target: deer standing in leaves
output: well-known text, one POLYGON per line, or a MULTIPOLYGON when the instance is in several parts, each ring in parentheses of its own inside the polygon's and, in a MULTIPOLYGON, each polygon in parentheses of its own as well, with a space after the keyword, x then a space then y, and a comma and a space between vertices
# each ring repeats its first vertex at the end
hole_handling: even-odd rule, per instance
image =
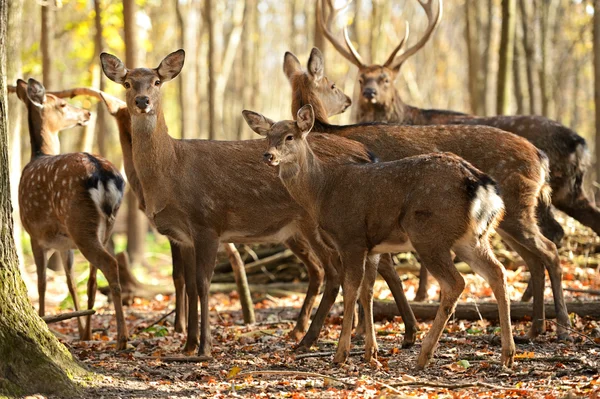
MULTIPOLYGON (((97 267, 101 270, 108 280, 114 303, 118 329, 117 349, 124 349, 127 342, 127 330, 121 300, 117 260, 106 250, 106 244, 111 232, 123 195, 124 181, 116 168, 108 160, 85 153, 72 153, 59 155, 60 149, 58 131, 87 123, 90 112, 72 106, 62 99, 46 93, 42 84, 31 78, 27 83, 19 79, 16 89, 17 95, 27 105, 31 150, 31 160, 24 168, 19 185, 19 202, 22 224, 31 237, 31 244, 37 271, 39 298, 39 314, 43 317, 45 310, 46 271, 49 252, 58 251, 63 262, 69 291, 73 299, 75 309, 79 311, 79 303, 73 277, 73 250, 78 248, 90 263, 90 275, 87 288, 88 308, 92 308, 95 300, 97 267)), ((78 319, 80 337, 85 340, 91 339, 91 316, 87 316, 85 329, 78 319)))
MULTIPOLYGON (((143 68, 129 69, 116 57, 105 53, 101 55, 102 68, 108 78, 125 87, 127 107, 131 118, 131 159, 142 189, 145 202, 145 212, 158 231, 179 244, 185 273, 186 291, 189 298, 188 335, 184 351, 189 354, 197 349, 200 355, 211 355, 211 342, 208 309, 208 293, 219 242, 287 242, 307 240, 325 271, 327 276, 325 292, 331 292, 335 284, 329 283, 336 273, 330 265, 331 252, 314 238, 315 223, 291 197, 279 180, 275 171, 259 160, 263 145, 256 140, 231 142, 202 140, 178 140, 171 138, 165 121, 160 89, 164 83, 176 77, 184 65, 184 51, 180 50, 168 55, 156 69, 143 68), (198 296, 201 304, 201 335, 198 330, 198 296)), ((371 162, 370 154, 361 144, 350 140, 317 135, 314 139, 316 152, 326 163, 371 162)), ((396 284, 395 294, 408 325, 412 322, 407 341, 414 342, 416 322, 404 295, 401 283, 391 264, 385 264, 387 274, 396 284)), ((315 267, 309 286, 309 300, 302 309, 307 320, 323 278, 323 269, 315 267)))
MULTIPOLYGON (((506 209, 505 216, 497 230, 503 239, 522 256, 530 269, 534 302, 531 328, 528 333, 530 338, 535 338, 545 330, 544 317, 544 266, 549 271, 558 322, 557 332, 560 339, 570 339, 567 328, 570 324, 562 287, 562 270, 559 257, 555 244, 542 235, 537 225, 536 207, 549 207, 548 162, 545 155, 525 139, 510 133, 489 126, 426 126, 418 127, 371 123, 341 126, 329 124, 329 117, 343 104, 347 104, 350 100, 324 73, 324 59, 320 50, 313 48, 306 71, 292 53, 286 53, 284 59, 284 71, 292 87, 292 112, 294 116, 303 105, 312 104, 315 114, 315 123, 313 131, 348 138, 362 143, 381 161, 395 161, 411 156, 442 151, 454 153, 489 175, 498 183, 506 209)), ((313 323, 303 341, 308 345, 318 338, 320 327, 313 323)), ((317 312, 327 312, 335 299, 324 296, 317 312)))
MULTIPOLYGON (((575 132, 559 123, 542 116, 528 115, 479 117, 449 110, 421 109, 404 103, 395 85, 400 69, 405 62, 428 42, 441 19, 443 4, 440 0, 436 12, 432 0, 418 0, 426 13, 429 23, 422 37, 411 47, 404 49, 408 40, 408 24, 404 37, 383 65, 375 64, 369 65, 364 62, 348 37, 347 29, 344 29, 345 45, 338 41, 331 31, 331 25, 336 13, 331 0, 327 0, 330 13, 326 24, 324 15, 320 15, 320 25, 325 35, 338 52, 358 68, 358 81, 360 88, 357 117, 359 122, 381 122, 408 125, 460 124, 465 125, 486 125, 496 127, 523 137, 545 152, 550 161, 550 185, 552 189, 552 204, 558 209, 594 230, 595 234, 600 234, 600 211, 587 197, 583 187, 584 175, 589 164, 589 156, 585 139, 575 132)), ((550 212, 539 212, 543 234, 558 245, 564 235, 563 229, 554 219, 550 212)), ((531 291, 529 289, 524 299, 529 300, 531 291)), ((321 7, 324 14, 326 7, 321 7)))
POLYGON ((464 280, 453 264, 451 250, 456 252, 490 283, 498 303, 502 337, 502 364, 511 368, 515 352, 510 322, 510 306, 506 288, 506 278, 503 266, 494 256, 489 244, 489 233, 502 217, 504 207, 493 180, 460 158, 448 152, 416 156, 393 162, 353 165, 324 166, 311 150, 306 138, 314 126, 315 118, 312 106, 308 103, 298 110, 296 121, 275 122, 257 113, 244 111, 244 118, 255 132, 267 138, 267 149, 263 159, 270 166, 279 166, 279 177, 293 198, 317 221, 319 238, 340 255, 338 269, 344 294, 344 320, 334 363, 344 363, 349 355, 353 310, 358 297, 365 311, 365 360, 369 361, 378 355, 372 316, 373 287, 377 271, 371 259, 379 254, 414 248, 426 266, 440 283, 442 293, 440 306, 430 331, 424 340, 417 364, 418 368, 424 368, 431 359, 444 328, 465 286, 464 280))

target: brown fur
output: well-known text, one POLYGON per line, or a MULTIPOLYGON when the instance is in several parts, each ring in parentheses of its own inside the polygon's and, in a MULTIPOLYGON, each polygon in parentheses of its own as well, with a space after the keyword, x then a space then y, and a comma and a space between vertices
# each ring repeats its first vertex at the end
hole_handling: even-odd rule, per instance
MULTIPOLYGON (((489 175, 497 181, 506 207, 506 215, 499 227, 499 234, 522 256, 529 266, 534 286, 534 321, 529 334, 534 337, 544 330, 544 308, 543 304, 544 266, 549 270, 557 312, 561 324, 570 325, 562 288, 562 269, 555 245, 541 234, 537 226, 536 205, 545 199, 547 162, 543 154, 525 139, 495 128, 483 126, 437 126, 417 127, 380 124, 364 124, 344 126, 329 125, 326 118, 316 120, 314 130, 356 140, 366 145, 380 161, 391 161, 426 153, 442 151, 455 153, 489 175)), ((305 101, 320 102, 317 94, 303 91, 301 97, 305 101)), ((307 86, 291 86, 294 93, 304 90, 307 86)), ((299 68, 294 74, 303 74, 310 80, 310 74, 299 68)), ((558 331, 562 338, 568 336, 565 328, 558 331)), ((323 57, 319 52, 314 50, 310 57, 323 57)), ((315 105, 327 110, 328 104, 315 105)), ((290 80, 293 85, 298 79, 290 80)))

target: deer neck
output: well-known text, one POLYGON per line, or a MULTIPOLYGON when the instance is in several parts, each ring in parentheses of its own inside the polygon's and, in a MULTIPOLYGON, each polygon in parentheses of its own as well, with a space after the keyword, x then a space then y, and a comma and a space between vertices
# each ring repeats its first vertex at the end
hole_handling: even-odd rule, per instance
POLYGON ((60 153, 60 143, 58 137, 58 129, 53 128, 46 123, 45 124, 41 114, 35 110, 30 108, 35 106, 30 104, 28 112, 28 122, 31 145, 31 160, 44 155, 56 155, 60 153))
POLYGON ((132 157, 136 173, 138 174, 145 192, 148 188, 155 186, 160 181, 165 182, 174 171, 173 164, 176 161, 175 156, 175 144, 173 139, 169 136, 167 127, 162 110, 159 104, 154 114, 145 114, 131 113, 131 123, 132 157))
POLYGON ((324 186, 324 171, 323 166, 306 143, 299 152, 296 160, 288 163, 281 163, 279 171, 279 176, 282 182, 294 200, 311 215, 315 217, 318 210, 314 207, 319 203, 318 198, 324 186))

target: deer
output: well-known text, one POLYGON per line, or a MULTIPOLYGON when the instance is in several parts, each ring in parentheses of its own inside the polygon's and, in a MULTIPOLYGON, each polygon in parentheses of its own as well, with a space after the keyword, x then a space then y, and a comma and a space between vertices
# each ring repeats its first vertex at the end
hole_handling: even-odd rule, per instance
POLYGON ((333 361, 338 364, 344 363, 349 356, 353 309, 358 298, 365 311, 365 361, 376 359, 377 349, 372 317, 373 289, 377 269, 369 258, 384 253, 414 248, 442 288, 441 303, 430 331, 424 339, 417 363, 418 369, 423 369, 432 358, 435 348, 465 286, 465 282, 452 261, 451 249, 467 260, 474 270, 488 281, 498 302, 502 339, 502 365, 512 367, 515 349, 511 331, 509 299, 506 290, 506 277, 504 267, 494 256, 489 244, 489 233, 499 222, 504 212, 504 204, 492 179, 462 159, 450 153, 425 154, 384 163, 324 165, 314 153, 306 139, 315 124, 315 114, 312 105, 306 104, 298 110, 296 120, 275 122, 260 114, 245 110, 242 115, 253 131, 267 139, 266 151, 263 156, 264 163, 278 168, 279 177, 290 194, 318 223, 317 236, 340 255, 338 267, 344 295, 344 316, 338 345, 333 361))
MULTIPOLYGON (((165 57, 157 68, 128 69, 118 57, 104 52, 100 56, 103 72, 109 79, 125 88, 127 108, 131 119, 131 159, 143 192, 146 214, 159 232, 179 245, 185 277, 185 290, 190 299, 187 324, 188 335, 183 350, 187 355, 197 351, 200 356, 210 356, 211 342, 208 308, 208 291, 215 264, 216 251, 220 242, 254 243, 273 242, 297 243, 306 241, 321 265, 313 271, 307 296, 310 300, 301 311, 308 320, 317 293, 325 275, 325 294, 337 295, 335 284, 336 272, 330 263, 333 254, 313 237, 315 223, 291 197, 279 180, 275 171, 260 162, 259 155, 263 153, 260 140, 240 141, 176 140, 168 134, 160 90, 163 84, 175 78, 184 66, 185 50, 178 50, 165 57), (192 298, 200 298, 200 332, 198 328, 198 302, 192 298)), ((316 134, 312 139, 315 144, 315 153, 329 164, 352 162, 363 163, 372 162, 371 155, 362 144, 351 140, 316 134)), ((403 291, 401 282, 390 261, 378 264, 390 284, 406 322, 405 340, 410 344, 414 343, 417 323, 403 291)), ((312 323, 322 324, 326 318, 319 312, 312 323)))
MULTIPOLYGON (((43 85, 31 77, 28 82, 18 79, 15 92, 27 107, 31 148, 31 159, 24 168, 20 179, 18 196, 23 227, 31 237, 31 245, 38 277, 39 315, 45 315, 46 268, 49 254, 56 251, 60 254, 66 276, 68 288, 76 310, 80 310, 76 287, 73 281, 73 251, 77 248, 90 263, 90 273, 87 286, 88 308, 93 308, 97 286, 96 279, 97 269, 101 270, 108 280, 113 299, 117 323, 116 349, 120 350, 126 347, 128 335, 121 300, 117 261, 108 251, 106 246, 122 200, 125 183, 118 170, 106 159, 86 153, 76 153, 60 154, 59 131, 88 123, 91 112, 73 106, 62 99, 46 93, 43 85)), ((82 340, 91 340, 91 315, 87 315, 85 328, 78 317, 78 329, 82 340)))
MULTIPOLYGON (((357 122, 381 122, 405 125, 432 125, 437 124, 486 125, 507 131, 525 138, 547 155, 550 163, 550 185, 552 189, 552 203, 556 208, 570 216, 600 235, 600 211, 587 196, 583 186, 584 176, 590 163, 586 140, 566 126, 542 116, 532 115, 504 115, 484 117, 476 116, 450 110, 422 109, 406 104, 401 98, 395 84, 401 68, 406 61, 427 44, 442 18, 443 1, 439 0, 438 10, 434 10, 433 0, 418 0, 428 19, 428 25, 422 36, 414 45, 403 50, 408 41, 409 29, 407 24, 404 36, 393 50, 384 64, 366 64, 348 37, 347 28, 344 29, 344 45, 337 39, 330 29, 334 17, 343 7, 335 9, 331 0, 328 0, 328 7, 331 11, 325 24, 325 6, 319 16, 319 23, 324 34, 339 53, 358 68, 358 82, 360 89, 357 117, 357 122)), ((540 212, 541 226, 543 234, 559 246, 565 231, 549 212, 540 212)), ((530 300, 530 290, 528 290, 523 300, 530 300)))
MULTIPOLYGON (((545 331, 544 318, 544 266, 549 272, 558 322, 557 335, 560 340, 571 340, 566 329, 570 324, 562 287, 562 270, 556 245, 542 234, 537 224, 536 207, 549 207, 548 162, 546 155, 524 138, 493 127, 464 125, 414 126, 391 125, 383 123, 366 123, 342 126, 329 124, 329 117, 350 100, 349 96, 340 101, 342 91, 324 73, 325 62, 322 53, 313 47, 305 70, 295 55, 289 52, 285 53, 283 69, 292 89, 292 114, 296 115, 303 105, 312 104, 315 116, 315 123, 312 131, 355 140, 364 144, 380 162, 394 161, 413 156, 436 152, 451 152, 461 157, 478 169, 491 176, 499 185, 506 212, 496 231, 525 261, 530 271, 533 290, 533 308, 532 323, 527 336, 532 340, 545 331)), ((305 338, 317 339, 320 327, 313 323, 305 338)), ((333 304, 333 300, 324 296, 321 304, 324 308, 333 304)))

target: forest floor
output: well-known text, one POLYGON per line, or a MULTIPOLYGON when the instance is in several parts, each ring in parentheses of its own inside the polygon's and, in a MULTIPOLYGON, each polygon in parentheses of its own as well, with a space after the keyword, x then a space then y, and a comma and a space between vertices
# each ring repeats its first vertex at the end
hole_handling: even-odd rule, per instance
MULTIPOLYGON (((94 341, 79 342, 75 319, 52 324, 51 328, 80 362, 99 377, 83 383, 82 398, 185 398, 208 397, 329 398, 463 398, 600 398, 600 322, 571 314, 573 342, 557 342, 554 322, 546 321, 547 332, 534 342, 518 343, 514 368, 509 370, 501 367, 497 324, 486 320, 470 321, 451 319, 430 366, 422 372, 414 369, 423 338, 431 324, 422 321, 416 345, 409 349, 401 349, 404 326, 400 318, 376 323, 376 330, 379 347, 378 363, 366 364, 361 355, 362 340, 353 337, 353 351, 347 364, 340 367, 331 363, 341 326, 341 297, 327 321, 317 346, 307 356, 294 353, 294 342, 287 338, 303 299, 302 293, 279 296, 257 292, 253 293, 257 323, 251 326, 243 325, 237 292, 211 294, 210 303, 213 344, 213 360, 198 362, 184 362, 180 355, 186 336, 173 332, 173 316, 164 317, 174 309, 174 296, 158 295, 152 300, 137 299, 126 311, 131 343, 125 351, 115 353, 113 339, 116 333, 113 308, 99 294, 93 319, 94 341)), ((571 220, 566 220, 568 237, 560 251, 564 270, 564 287, 587 290, 600 290, 598 238, 571 220)), ((511 299, 519 300, 529 276, 518 257, 495 242, 498 256, 509 269, 508 277, 511 299)), ((478 276, 466 275, 467 287, 460 301, 493 301, 488 285, 478 276)), ((68 296, 62 275, 49 273, 49 297, 64 298, 68 296)), ((154 273, 146 280, 165 287, 171 284, 168 269, 154 273)), ((409 300, 414 294, 419 281, 412 273, 402 274, 409 300)), ((599 300, 596 295, 566 291, 567 301, 586 301, 599 300)), ((383 280, 376 283, 376 298, 389 300, 391 296, 383 280)), ((522 337, 530 326, 530 321, 513 322, 514 335, 522 337)), ((69 304, 68 300, 59 300, 47 307, 51 313, 60 313, 69 304)), ((437 285, 432 283, 430 298, 437 298, 437 285)), ((168 265, 168 257, 154 253, 154 257, 168 265)), ((551 292, 547 288, 546 299, 551 301, 551 292)))

